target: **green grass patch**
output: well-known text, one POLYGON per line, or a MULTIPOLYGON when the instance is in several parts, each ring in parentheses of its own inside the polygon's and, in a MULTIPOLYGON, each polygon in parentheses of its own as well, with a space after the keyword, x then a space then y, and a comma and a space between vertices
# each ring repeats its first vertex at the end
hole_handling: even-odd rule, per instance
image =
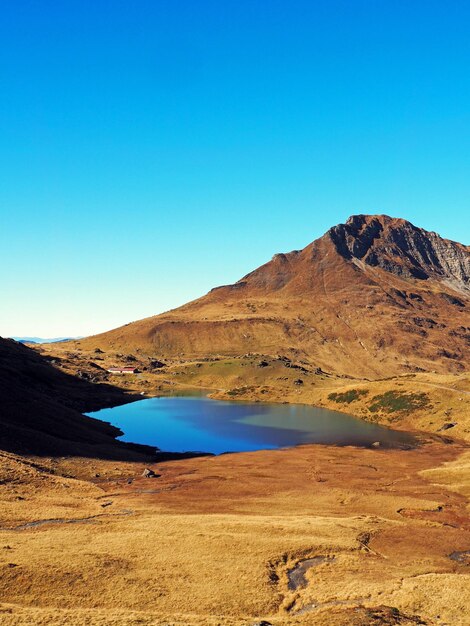
POLYGON ((349 404, 354 401, 358 400, 362 396, 368 395, 368 390, 361 390, 353 389, 345 392, 339 393, 332 393, 328 395, 328 399, 329 399, 337 403, 345 403, 349 404))
POLYGON ((408 412, 419 409, 426 408, 429 404, 428 394, 424 393, 417 393, 391 390, 379 395, 372 397, 372 403, 369 407, 369 411, 374 413, 380 411, 387 413, 402 412, 408 412))

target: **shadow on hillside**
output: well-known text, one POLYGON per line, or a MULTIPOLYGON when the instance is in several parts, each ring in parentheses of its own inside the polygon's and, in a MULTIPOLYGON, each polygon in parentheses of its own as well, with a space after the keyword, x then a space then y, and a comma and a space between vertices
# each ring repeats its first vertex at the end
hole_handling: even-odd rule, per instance
POLYGON ((117 387, 106 383, 94 383, 68 374, 58 369, 45 358, 32 349, 14 341, 0 338, 0 449, 21 454, 57 456, 71 455, 120 460, 148 460, 155 457, 155 448, 116 440, 122 433, 119 429, 105 422, 81 414, 137 400, 140 396, 128 393, 117 387))

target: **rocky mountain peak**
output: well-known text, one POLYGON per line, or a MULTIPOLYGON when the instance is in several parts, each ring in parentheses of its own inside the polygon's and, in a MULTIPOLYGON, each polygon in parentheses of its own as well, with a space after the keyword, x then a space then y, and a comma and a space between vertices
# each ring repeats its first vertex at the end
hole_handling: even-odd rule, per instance
POLYGON ((386 215, 353 215, 344 223, 331 228, 327 233, 341 256, 356 263, 362 263, 374 267, 379 267, 398 276, 423 280, 434 278, 446 282, 455 289, 466 291, 470 290, 470 247, 442 238, 438 234, 416 227, 406 220, 393 218, 386 215))

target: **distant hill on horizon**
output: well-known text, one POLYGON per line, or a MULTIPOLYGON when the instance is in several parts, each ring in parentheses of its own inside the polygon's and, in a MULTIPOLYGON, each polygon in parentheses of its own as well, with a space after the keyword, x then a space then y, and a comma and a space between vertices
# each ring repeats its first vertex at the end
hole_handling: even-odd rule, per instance
POLYGON ((20 336, 7 337, 21 343, 30 343, 34 344, 51 343, 55 343, 60 342, 80 339, 82 337, 67 337, 45 338, 38 337, 20 336))
POLYGON ((114 330, 73 342, 86 349, 134 351, 161 357, 189 359, 221 355, 241 355, 247 353, 282 354, 309 362, 329 371, 344 375, 377 378, 418 371, 463 372, 470 359, 470 248, 415 226, 408 221, 383 215, 354 215, 344 223, 330 228, 324 235, 301 250, 277 254, 268 262, 233 284, 215 288, 203 297, 166 313, 128 324, 114 330))

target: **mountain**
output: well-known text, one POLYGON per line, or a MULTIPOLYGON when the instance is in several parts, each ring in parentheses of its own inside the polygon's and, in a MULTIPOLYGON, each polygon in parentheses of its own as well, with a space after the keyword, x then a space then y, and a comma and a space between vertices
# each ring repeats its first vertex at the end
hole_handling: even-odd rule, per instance
POLYGON ((21 343, 33 344, 54 343, 68 341, 74 338, 69 337, 48 338, 32 337, 20 337, 16 336, 10 338, 21 343))
POLYGON ((275 255, 269 262, 250 273, 234 284, 217 287, 201 298, 169 312, 132 323, 111 331, 76 342, 81 348, 141 352, 159 357, 188 359, 222 355, 240 355, 246 353, 290 356, 339 374, 375 378, 417 371, 462 372, 470 359, 470 248, 415 226, 406 220, 380 215, 355 215, 342 224, 333 227, 324 235, 303 249, 275 255))
POLYGON ((144 459, 152 456, 154 451, 151 447, 128 444, 115 440, 122 432, 107 423, 82 415, 81 411, 97 409, 116 404, 127 402, 133 399, 122 391, 106 384, 97 385, 62 372, 34 350, 12 340, 0 338, 0 449, 18 453, 41 455, 65 454, 118 459, 144 459))

